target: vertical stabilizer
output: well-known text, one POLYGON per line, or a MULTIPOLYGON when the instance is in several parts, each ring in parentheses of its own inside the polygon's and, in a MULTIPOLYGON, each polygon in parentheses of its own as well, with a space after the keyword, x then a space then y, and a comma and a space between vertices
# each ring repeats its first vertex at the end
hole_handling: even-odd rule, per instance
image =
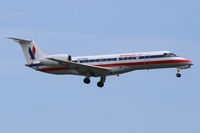
POLYGON ((33 40, 27 40, 16 38, 8 37, 8 39, 11 39, 17 42, 21 45, 26 61, 27 64, 30 64, 36 61, 38 61, 43 58, 45 57, 45 55, 34 42, 33 40))

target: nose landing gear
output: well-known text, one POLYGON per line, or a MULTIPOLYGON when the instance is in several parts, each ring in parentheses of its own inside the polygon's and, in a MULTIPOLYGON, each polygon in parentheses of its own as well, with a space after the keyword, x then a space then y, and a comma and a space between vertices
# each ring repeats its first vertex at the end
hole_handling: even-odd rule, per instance
POLYGON ((182 74, 178 73, 175 75, 179 78, 182 76, 180 75, 182 74))
POLYGON ((177 72, 176 77, 180 78, 181 77, 180 70, 181 69, 177 68, 177 72))

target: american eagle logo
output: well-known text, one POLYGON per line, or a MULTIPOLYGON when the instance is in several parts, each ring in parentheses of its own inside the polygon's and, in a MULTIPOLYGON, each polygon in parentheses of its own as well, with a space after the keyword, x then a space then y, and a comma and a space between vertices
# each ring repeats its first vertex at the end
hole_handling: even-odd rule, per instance
POLYGON ((31 58, 29 59, 31 60, 35 60, 36 58, 35 59, 36 49, 34 45, 31 50, 30 46, 29 49, 29 54, 31 58))

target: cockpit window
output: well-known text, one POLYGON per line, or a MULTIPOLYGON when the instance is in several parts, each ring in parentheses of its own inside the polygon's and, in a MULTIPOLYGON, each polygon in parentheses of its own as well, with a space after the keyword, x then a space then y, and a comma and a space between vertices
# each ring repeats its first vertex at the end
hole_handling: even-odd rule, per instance
POLYGON ((178 56, 177 55, 173 53, 169 53, 170 56, 174 57, 178 56))
POLYGON ((169 54, 167 53, 162 54, 165 56, 169 56, 169 54))
POLYGON ((163 55, 165 56, 176 57, 177 55, 173 53, 164 53, 163 55))

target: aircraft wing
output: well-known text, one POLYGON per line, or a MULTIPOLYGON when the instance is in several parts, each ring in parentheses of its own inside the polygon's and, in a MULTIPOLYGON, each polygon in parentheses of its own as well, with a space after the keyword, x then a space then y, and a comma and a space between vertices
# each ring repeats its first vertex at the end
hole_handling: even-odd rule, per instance
POLYGON ((51 58, 47 58, 47 59, 57 62, 61 65, 66 66, 68 68, 74 69, 78 71, 81 75, 85 75, 87 76, 88 74, 92 76, 98 76, 107 75, 111 74, 112 70, 112 69, 101 67, 95 66, 84 64, 77 63, 66 61, 61 60, 59 59, 51 58))

